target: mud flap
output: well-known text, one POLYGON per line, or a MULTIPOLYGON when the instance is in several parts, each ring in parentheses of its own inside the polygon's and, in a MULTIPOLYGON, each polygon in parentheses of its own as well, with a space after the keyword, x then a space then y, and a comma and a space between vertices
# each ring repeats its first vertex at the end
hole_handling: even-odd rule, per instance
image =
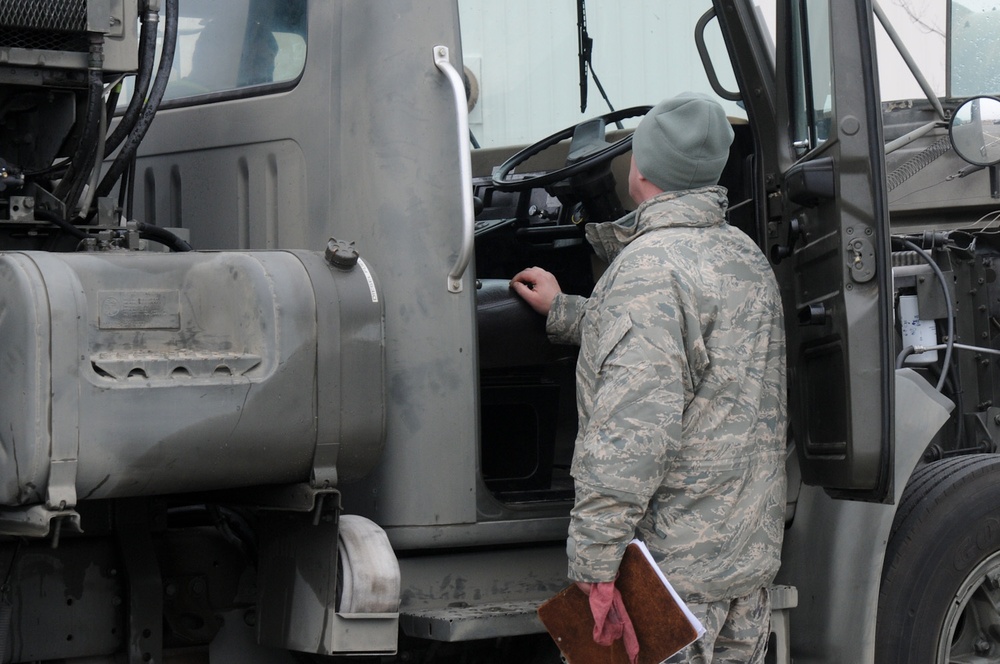
POLYGON ((940 393, 928 382, 912 369, 904 368, 895 371, 895 420, 896 466, 894 477, 894 502, 898 503, 906 482, 930 441, 948 419, 955 404, 940 393))
POLYGON ((258 640, 263 645, 323 655, 343 653, 388 655, 396 653, 399 622, 399 573, 394 554, 384 533, 377 525, 360 517, 346 515, 336 520, 334 513, 326 513, 314 524, 309 514, 268 514, 262 537, 258 575, 258 640), (358 522, 365 528, 359 533, 358 522))

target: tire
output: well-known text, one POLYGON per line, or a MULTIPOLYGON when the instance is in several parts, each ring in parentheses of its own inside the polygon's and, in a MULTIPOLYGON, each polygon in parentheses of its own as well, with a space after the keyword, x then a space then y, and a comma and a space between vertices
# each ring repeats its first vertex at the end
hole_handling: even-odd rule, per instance
POLYGON ((946 664, 953 661, 1000 662, 1000 455, 971 455, 932 463, 917 470, 908 483, 893 523, 883 569, 876 627, 876 664, 946 664))

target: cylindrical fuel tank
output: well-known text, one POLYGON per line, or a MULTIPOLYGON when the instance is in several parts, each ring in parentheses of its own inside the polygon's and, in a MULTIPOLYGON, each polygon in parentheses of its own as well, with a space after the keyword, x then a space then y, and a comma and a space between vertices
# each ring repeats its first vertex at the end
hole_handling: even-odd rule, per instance
POLYGON ((66 507, 84 499, 165 494, 249 486, 311 482, 330 486, 368 473, 380 455, 384 436, 384 365, 383 304, 374 275, 364 261, 334 267, 319 252, 198 252, 171 254, 122 252, 63 254, 28 252, 0 254, 0 504, 66 507))

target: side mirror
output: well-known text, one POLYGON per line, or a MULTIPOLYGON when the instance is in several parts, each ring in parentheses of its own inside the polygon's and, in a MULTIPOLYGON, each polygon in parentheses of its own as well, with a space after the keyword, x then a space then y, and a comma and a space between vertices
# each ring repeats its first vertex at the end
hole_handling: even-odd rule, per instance
POLYGON ((960 157, 974 166, 989 168, 990 174, 991 194, 993 198, 1000 198, 1000 120, 1000 99, 986 96, 969 98, 955 112, 950 123, 949 134, 953 148, 960 157))

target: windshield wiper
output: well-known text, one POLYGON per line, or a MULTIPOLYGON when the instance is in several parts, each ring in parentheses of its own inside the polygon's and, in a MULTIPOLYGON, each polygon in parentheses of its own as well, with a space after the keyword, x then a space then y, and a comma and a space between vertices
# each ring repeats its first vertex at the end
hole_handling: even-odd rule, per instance
MULTIPOLYGON (((596 85, 611 112, 615 110, 604 89, 592 64, 593 40, 589 35, 587 29, 585 0, 577 0, 578 38, 578 54, 581 113, 586 112, 588 93, 588 70, 593 76, 596 85)), ((618 120, 616 124, 619 130, 623 128, 623 124, 618 120)))
POLYGON ((588 88, 588 66, 591 56, 593 41, 587 34, 585 0, 577 0, 578 40, 578 54, 579 74, 580 96, 580 109, 581 113, 585 112, 587 106, 588 88))

